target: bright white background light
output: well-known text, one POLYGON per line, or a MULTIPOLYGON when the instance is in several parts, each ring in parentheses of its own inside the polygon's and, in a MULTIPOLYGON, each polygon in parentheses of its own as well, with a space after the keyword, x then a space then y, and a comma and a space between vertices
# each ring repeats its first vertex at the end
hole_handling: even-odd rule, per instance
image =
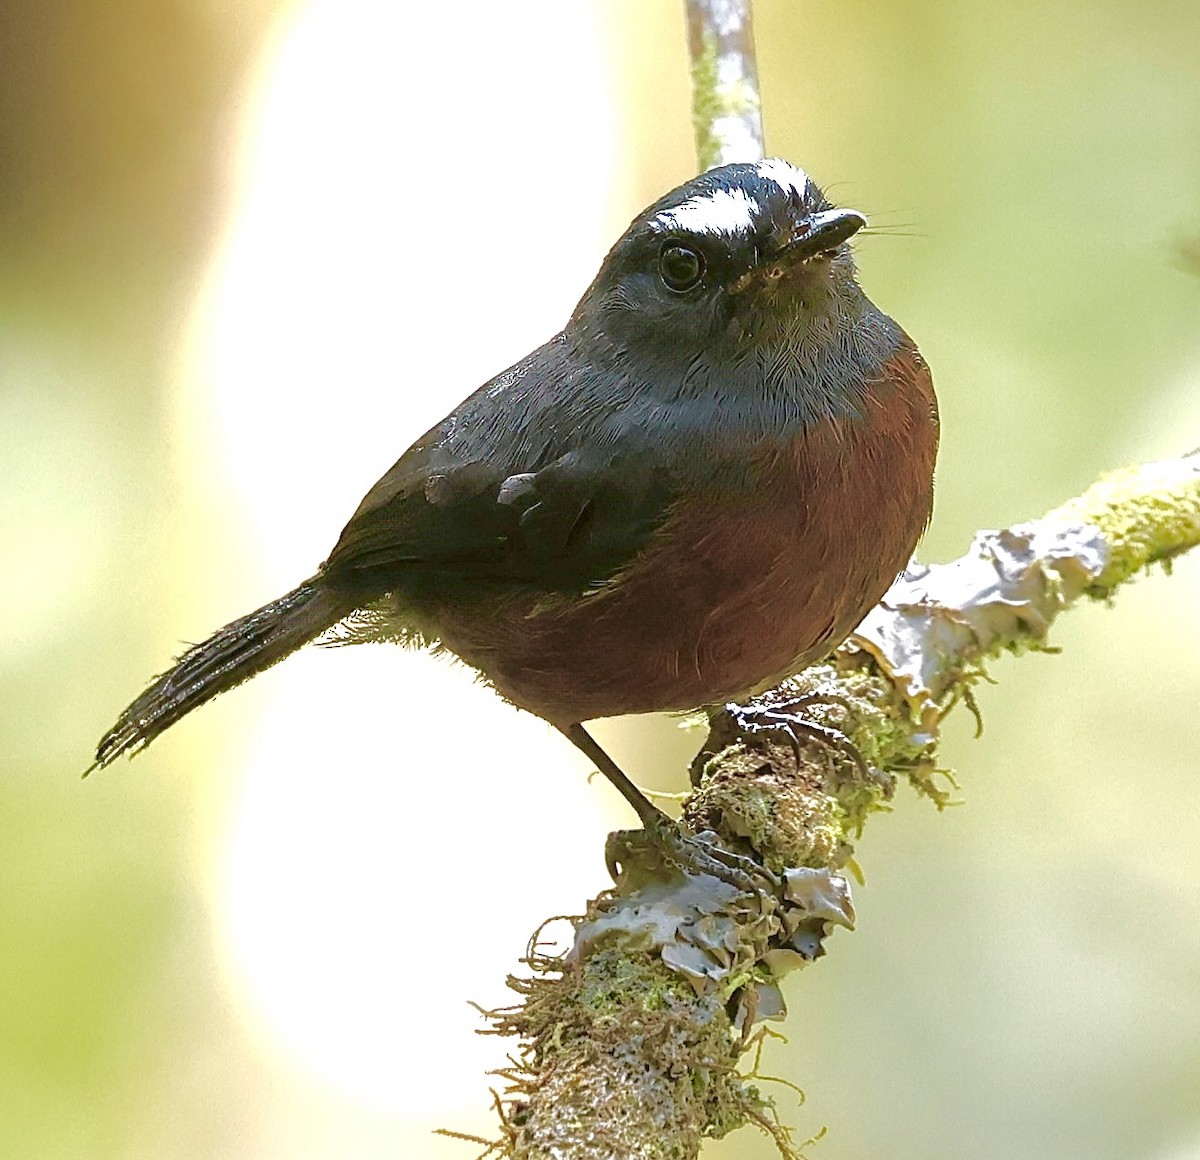
MULTIPOLYGON (((284 591, 315 569, 360 496, 403 450, 473 388, 559 329, 613 236, 613 99, 591 8, 573 4, 523 5, 516 21, 506 6, 418 6, 324 0, 306 5, 287 26, 247 97, 235 214, 191 329, 179 425, 212 437, 180 446, 182 456, 215 454, 246 510, 269 590, 284 591)), ((407 1113, 420 1130, 464 1122, 459 1107, 485 1113, 483 1071, 503 1063, 504 1044, 471 1035, 481 1020, 466 1002, 507 1003, 502 983, 540 919, 595 892, 604 831, 627 819, 611 791, 585 781, 586 764, 545 725, 502 704, 460 668, 396 648, 304 651, 270 679, 272 692, 213 853, 212 903, 230 987, 266 1052, 361 1105, 407 1113)))

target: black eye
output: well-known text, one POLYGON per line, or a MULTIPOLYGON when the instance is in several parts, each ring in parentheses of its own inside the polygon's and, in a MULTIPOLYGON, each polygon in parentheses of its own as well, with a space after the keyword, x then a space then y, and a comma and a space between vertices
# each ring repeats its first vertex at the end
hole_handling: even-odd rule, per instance
POLYGON ((676 243, 672 243, 664 246, 659 259, 659 271, 663 282, 672 291, 683 293, 693 288, 702 278, 705 268, 703 257, 698 252, 676 243))

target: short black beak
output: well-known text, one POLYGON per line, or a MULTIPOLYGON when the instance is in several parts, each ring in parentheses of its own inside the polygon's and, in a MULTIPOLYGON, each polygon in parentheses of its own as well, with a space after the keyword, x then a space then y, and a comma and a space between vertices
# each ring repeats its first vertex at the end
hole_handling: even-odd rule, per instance
POLYGON ((780 248, 777 256, 787 255, 790 259, 805 260, 834 249, 868 224, 866 218, 855 210, 847 209, 832 209, 814 213, 797 224, 791 239, 780 248))

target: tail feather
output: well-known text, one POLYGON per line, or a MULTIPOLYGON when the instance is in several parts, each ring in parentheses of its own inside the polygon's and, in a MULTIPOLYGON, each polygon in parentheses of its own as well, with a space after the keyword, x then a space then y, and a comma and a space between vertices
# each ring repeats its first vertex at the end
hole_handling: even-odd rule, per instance
POLYGON ((228 624, 205 641, 188 649, 170 670, 160 676, 128 706, 98 744, 94 763, 86 773, 108 765, 123 753, 135 753, 192 710, 269 668, 338 622, 353 609, 346 601, 312 578, 288 594, 228 624))

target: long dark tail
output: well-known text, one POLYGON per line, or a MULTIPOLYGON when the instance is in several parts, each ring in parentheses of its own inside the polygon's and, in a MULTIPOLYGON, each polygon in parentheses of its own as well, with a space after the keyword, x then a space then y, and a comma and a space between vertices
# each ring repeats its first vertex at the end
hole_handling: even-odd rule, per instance
POLYGON ((189 712, 277 663, 353 611, 345 598, 329 590, 318 578, 312 578, 282 597, 230 623, 203 642, 188 649, 170 670, 157 678, 122 714, 98 744, 94 764, 87 772, 109 764, 122 754, 137 752, 189 712))

